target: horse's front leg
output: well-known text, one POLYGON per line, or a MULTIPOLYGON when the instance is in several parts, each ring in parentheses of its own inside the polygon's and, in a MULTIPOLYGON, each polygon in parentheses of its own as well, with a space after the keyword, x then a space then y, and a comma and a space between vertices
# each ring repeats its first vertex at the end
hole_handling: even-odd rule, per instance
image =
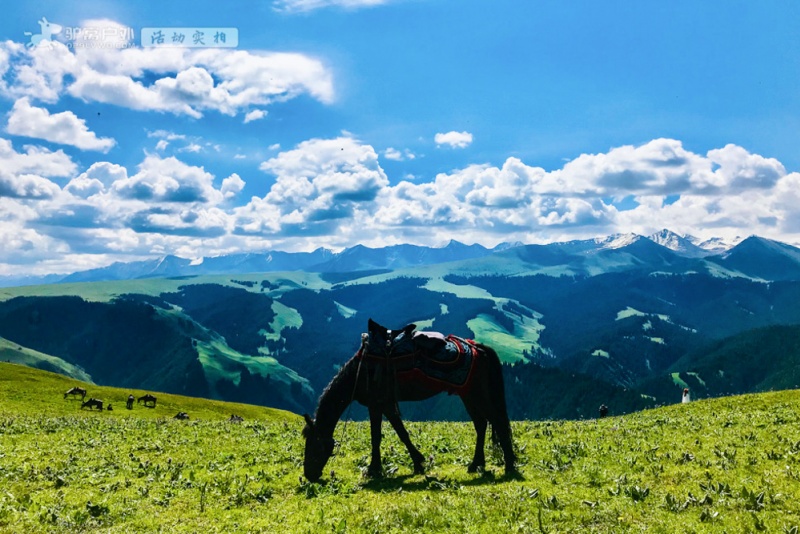
POLYGON ((484 416, 481 410, 472 397, 461 397, 465 407, 473 422, 476 434, 476 440, 475 449, 472 462, 468 465, 468 472, 475 473, 484 470, 485 466, 485 438, 487 426, 487 420, 484 416))
POLYGON ((408 433, 400 416, 397 404, 395 404, 386 407, 384 413, 401 441, 406 447, 413 462, 415 475, 424 473, 424 457, 421 452, 417 449, 411 441, 408 433))
POLYGON ((376 405, 370 405, 369 408, 372 451, 371 456, 371 461, 367 473, 369 477, 381 477, 383 473, 382 468, 381 454, 380 449, 382 437, 381 427, 383 414, 381 408, 376 405))

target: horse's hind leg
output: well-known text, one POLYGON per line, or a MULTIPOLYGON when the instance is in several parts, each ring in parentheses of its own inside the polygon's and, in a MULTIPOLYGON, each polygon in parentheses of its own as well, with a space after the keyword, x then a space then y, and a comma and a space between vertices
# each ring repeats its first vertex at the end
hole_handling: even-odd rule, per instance
POLYGON ((489 421, 492 425, 493 441, 500 444, 504 455, 505 470, 507 474, 511 474, 516 473, 516 456, 513 449, 512 437, 510 423, 508 416, 504 409, 497 405, 493 404, 489 409, 489 421))
POLYGON ((466 409, 472 420, 476 433, 476 444, 472 462, 468 465, 468 472, 474 473, 484 469, 485 465, 485 438, 487 426, 487 420, 484 416, 481 409, 477 405, 472 397, 464 396, 462 400, 466 409))
POLYGON ((401 441, 406 447, 413 462, 415 475, 424 473, 424 457, 420 451, 414 446, 400 416, 396 403, 384 409, 384 413, 401 441))

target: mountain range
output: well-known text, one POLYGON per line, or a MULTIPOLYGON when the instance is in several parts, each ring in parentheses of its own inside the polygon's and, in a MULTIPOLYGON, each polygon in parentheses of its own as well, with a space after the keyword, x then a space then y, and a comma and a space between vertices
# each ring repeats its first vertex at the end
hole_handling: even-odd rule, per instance
MULTIPOLYGON (((0 276, 0 287, 57 283, 84 282, 217 274, 233 274, 261 272, 301 271, 327 273, 338 273, 385 269, 391 270, 482 258, 516 249, 522 249, 533 255, 541 254, 543 258, 550 254, 555 265, 563 263, 559 258, 577 255, 590 255, 606 250, 620 249, 645 238, 635 234, 620 234, 602 238, 538 245, 524 245, 520 243, 502 243, 490 249, 478 244, 468 245, 452 240, 444 247, 430 247, 405 244, 374 248, 358 245, 336 252, 322 248, 309 252, 265 251, 192 259, 169 255, 143 261, 117 262, 109 266, 60 275, 56 274, 41 276, 0 276)), ((720 239, 701 240, 690 236, 682 236, 665 229, 646 238, 683 257, 700 258, 723 254, 732 249, 740 240, 730 242, 720 239)))
MULTIPOLYGON (((800 353, 794 340, 800 320, 800 249, 756 236, 732 242, 699 240, 665 231, 647 237, 631 234, 543 245, 506 244, 492 249, 454 242, 440 248, 401 245, 377 249, 357 246, 337 253, 321 249, 308 253, 241 254, 193 261, 171 256, 152 261, 121 264, 65 276, 56 283, 4 288, 0 293, 0 357, 114 386, 149 389, 312 411, 315 399, 338 369, 356 350, 369 317, 394 328, 412 322, 422 328, 476 339, 494 346, 504 362, 510 409, 514 418, 563 418, 591 416, 602 401, 616 414, 677 400, 682 387, 691 387, 697 398, 790 385, 800 367, 800 353)), ((410 418, 464 418, 457 403, 445 396, 428 403, 403 407, 410 418)))

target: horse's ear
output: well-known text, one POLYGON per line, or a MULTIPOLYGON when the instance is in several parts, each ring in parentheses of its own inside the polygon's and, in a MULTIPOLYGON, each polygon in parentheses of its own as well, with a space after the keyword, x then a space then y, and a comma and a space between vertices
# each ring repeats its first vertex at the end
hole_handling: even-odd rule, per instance
POLYGON ((387 329, 370 318, 368 321, 368 330, 369 332, 376 331, 380 333, 385 336, 387 332, 387 329))
POLYGON ((308 414, 304 414, 303 416, 307 425, 310 427, 313 427, 314 425, 314 421, 308 414))

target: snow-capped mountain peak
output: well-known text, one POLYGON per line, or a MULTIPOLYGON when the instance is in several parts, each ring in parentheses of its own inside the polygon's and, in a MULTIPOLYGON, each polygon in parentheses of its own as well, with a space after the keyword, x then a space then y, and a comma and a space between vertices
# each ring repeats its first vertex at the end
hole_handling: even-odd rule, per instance
POLYGON ((698 246, 695 242, 697 239, 689 235, 680 235, 668 229, 662 229, 662 230, 647 237, 654 242, 684 256, 693 257, 702 257, 710 254, 710 252, 698 246))
POLYGON ((599 240, 596 242, 604 249, 619 249, 630 245, 642 239, 642 236, 634 233, 628 233, 624 234, 615 234, 599 240))

